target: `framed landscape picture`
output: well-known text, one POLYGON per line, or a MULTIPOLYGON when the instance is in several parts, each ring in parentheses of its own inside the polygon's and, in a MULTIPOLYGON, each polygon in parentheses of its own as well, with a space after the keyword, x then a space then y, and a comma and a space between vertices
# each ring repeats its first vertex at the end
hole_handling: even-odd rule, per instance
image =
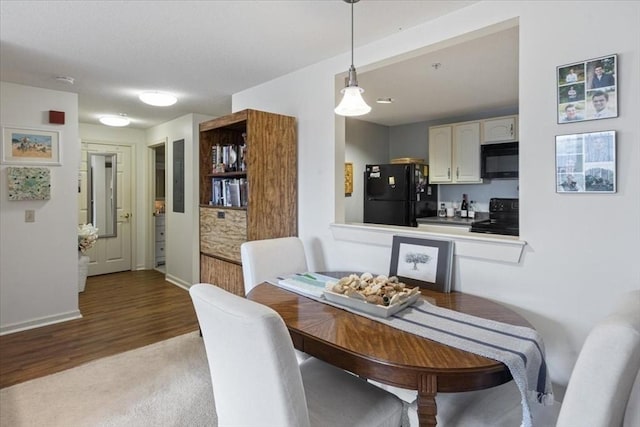
POLYGON ((592 59, 557 67, 557 74, 556 78, 557 88, 558 123, 567 123, 618 117, 618 88, 617 55, 609 55, 609 56, 592 59))
POLYGON ((3 127, 2 163, 9 164, 53 165, 61 165, 60 158, 59 132, 55 131, 3 127))
POLYGON ((615 131, 597 132, 556 136, 556 192, 561 193, 616 193, 616 135, 615 131))
POLYGON ((451 292, 451 277, 453 253, 453 242, 449 240, 424 239, 399 236, 393 236, 390 271, 388 276, 397 276, 399 280, 407 284, 443 292, 451 292))

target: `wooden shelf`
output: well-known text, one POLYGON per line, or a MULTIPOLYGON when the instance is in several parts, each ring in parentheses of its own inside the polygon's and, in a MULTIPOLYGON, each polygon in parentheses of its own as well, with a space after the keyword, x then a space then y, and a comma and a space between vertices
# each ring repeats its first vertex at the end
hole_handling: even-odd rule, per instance
POLYGON ((235 172, 213 173, 208 174, 204 175, 213 178, 239 178, 246 177, 247 174, 246 171, 241 171, 239 172, 235 172))
POLYGON ((223 209, 238 210, 242 210, 246 211, 248 207, 239 207, 229 206, 217 205, 201 204, 200 206, 201 208, 218 209, 223 209))

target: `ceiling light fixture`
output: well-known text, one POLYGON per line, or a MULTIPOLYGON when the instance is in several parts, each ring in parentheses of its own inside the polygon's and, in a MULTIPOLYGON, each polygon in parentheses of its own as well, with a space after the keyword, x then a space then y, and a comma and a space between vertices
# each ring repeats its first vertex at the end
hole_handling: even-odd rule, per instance
POLYGON ((362 96, 364 90, 358 86, 357 79, 356 70, 354 66, 353 55, 354 50, 353 43, 353 27, 353 5, 360 0, 343 0, 347 3, 351 3, 351 65, 348 72, 348 81, 346 87, 340 91, 344 95, 342 100, 334 110, 336 114, 344 116, 358 116, 366 114, 371 111, 371 107, 367 105, 362 96))
POLYGON ((126 126, 130 124, 130 120, 125 113, 121 113, 117 115, 100 116, 99 121, 103 124, 109 126, 118 127, 122 127, 126 126))
POLYGON ((139 99, 143 102, 149 105, 162 107, 165 106, 171 106, 177 102, 177 97, 171 94, 163 92, 155 91, 148 91, 140 94, 139 99))
POLYGON ((61 83, 70 84, 68 85, 73 85, 75 80, 73 77, 67 76, 59 76, 55 77, 55 80, 61 83))

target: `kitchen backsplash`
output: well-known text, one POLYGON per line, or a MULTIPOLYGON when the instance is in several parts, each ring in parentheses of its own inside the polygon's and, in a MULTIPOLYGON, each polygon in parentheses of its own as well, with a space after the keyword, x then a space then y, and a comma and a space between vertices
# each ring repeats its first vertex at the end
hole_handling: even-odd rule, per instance
POLYGON ((465 185, 461 184, 449 185, 439 185, 439 203, 444 203, 449 207, 451 202, 456 202, 460 203, 462 199, 462 194, 467 194, 467 201, 473 200, 476 206, 476 210, 483 212, 488 212, 489 208, 489 200, 492 198, 519 198, 518 183, 518 179, 510 180, 499 180, 487 180, 482 184, 471 184, 465 185))

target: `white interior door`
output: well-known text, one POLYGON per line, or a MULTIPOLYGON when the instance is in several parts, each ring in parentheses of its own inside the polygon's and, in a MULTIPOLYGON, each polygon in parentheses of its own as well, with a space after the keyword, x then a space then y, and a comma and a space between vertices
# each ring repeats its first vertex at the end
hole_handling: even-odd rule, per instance
MULTIPOLYGON (((116 167, 115 191, 116 220, 114 236, 101 236, 93 247, 86 254, 90 256, 89 275, 97 275, 131 270, 132 260, 131 238, 132 232, 131 187, 131 147, 127 145, 118 145, 81 142, 80 192, 78 200, 79 216, 80 223, 90 222, 89 207, 88 175, 89 171, 88 153, 115 153, 117 158, 116 167)), ((102 235, 104 230, 99 230, 99 235, 102 235)))

